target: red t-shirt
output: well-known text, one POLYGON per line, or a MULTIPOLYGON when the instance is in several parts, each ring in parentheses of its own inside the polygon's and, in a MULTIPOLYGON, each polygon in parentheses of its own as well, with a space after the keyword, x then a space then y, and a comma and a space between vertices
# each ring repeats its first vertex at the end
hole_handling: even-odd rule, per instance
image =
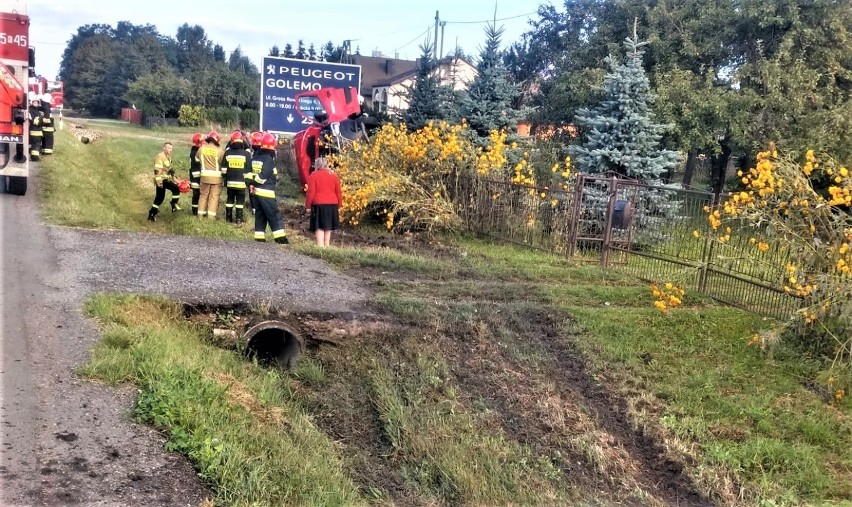
POLYGON ((315 171, 309 175, 307 184, 308 186, 305 204, 305 208, 309 209, 314 205, 326 205, 331 204, 342 205, 342 194, 340 182, 338 176, 329 170, 321 169, 315 171))

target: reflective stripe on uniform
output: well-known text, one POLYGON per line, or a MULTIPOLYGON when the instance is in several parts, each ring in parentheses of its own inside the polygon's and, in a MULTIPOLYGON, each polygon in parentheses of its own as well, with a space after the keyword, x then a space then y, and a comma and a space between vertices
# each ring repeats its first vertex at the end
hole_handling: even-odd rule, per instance
POLYGON ((275 198, 275 194, 274 190, 268 189, 256 188, 255 191, 255 195, 259 197, 270 198, 275 198))
POLYGON ((200 178, 201 174, 201 171, 194 171, 192 172, 191 173, 191 177, 196 178, 200 178))
POLYGON ((201 177, 206 177, 221 178, 222 175, 220 171, 216 170, 212 170, 204 169, 200 172, 201 177))
POLYGON ((156 209, 159 209, 159 205, 153 204, 152 203, 152 207, 156 209))
POLYGON ((47 154, 51 154, 53 153, 53 149, 47 148, 46 147, 43 151, 43 153, 47 154))
POLYGON ((260 239, 265 240, 265 232, 259 231, 255 231, 254 234, 254 238, 256 239, 260 239))
POLYGON ((194 183, 194 182, 190 184, 190 187, 193 189, 200 189, 200 184, 198 183, 194 183))
POLYGON ((227 184, 227 188, 245 189, 246 185, 244 181, 228 181, 227 184))
POLYGON ((44 132, 55 132, 55 128, 53 127, 44 126, 43 129, 44 132))
POLYGON ((244 209, 244 205, 240 204, 237 204, 235 205, 236 209, 240 210, 244 209))
POLYGON ((273 238, 276 239, 286 236, 286 234, 284 230, 283 229, 279 229, 272 232, 273 238))
POLYGON ((234 207, 234 205, 230 203, 226 203, 225 207, 228 209, 230 209, 234 207))
POLYGON ((43 137, 43 132, 40 130, 36 131, 30 131, 30 133, 29 133, 31 137, 43 137))

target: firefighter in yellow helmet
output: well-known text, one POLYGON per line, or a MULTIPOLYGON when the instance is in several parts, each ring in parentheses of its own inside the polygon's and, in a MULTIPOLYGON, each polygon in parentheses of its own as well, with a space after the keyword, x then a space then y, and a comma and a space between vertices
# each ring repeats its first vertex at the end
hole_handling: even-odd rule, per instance
POLYGON ((204 145, 199 149, 196 155, 200 163, 200 196, 198 208, 198 214, 199 218, 209 217, 215 220, 217 213, 220 199, 222 183, 222 173, 220 167, 223 155, 223 151, 220 147, 221 136, 215 131, 211 131, 206 137, 204 145))
POLYGON ((28 115, 29 123, 29 136, 30 160, 37 161, 40 159, 43 140, 43 119, 44 115, 39 96, 33 92, 29 92, 29 99, 28 115))

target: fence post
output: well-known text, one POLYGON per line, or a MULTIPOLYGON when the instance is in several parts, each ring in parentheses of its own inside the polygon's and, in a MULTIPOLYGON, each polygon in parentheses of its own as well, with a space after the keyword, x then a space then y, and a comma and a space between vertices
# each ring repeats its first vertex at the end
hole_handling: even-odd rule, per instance
POLYGON ((610 180, 608 202, 606 215, 604 235, 601 256, 601 265, 604 267, 608 267, 609 263, 609 254, 612 232, 612 220, 614 212, 614 209, 617 198, 617 180, 615 176, 612 176, 610 180))
MULTIPOLYGON (((701 293, 706 293, 707 280, 709 275, 709 266, 713 253, 713 244, 710 240, 709 232, 704 235, 704 242, 701 255, 701 266, 699 271, 698 290, 701 293)), ((716 207, 716 196, 711 194, 709 203, 711 211, 716 207)))
POLYGON ((568 256, 572 257, 576 255, 576 246, 578 234, 580 212, 580 208, 582 199, 582 190, 584 186, 584 174, 578 174, 575 183, 574 196, 571 211, 571 224, 569 234, 569 239, 568 256))

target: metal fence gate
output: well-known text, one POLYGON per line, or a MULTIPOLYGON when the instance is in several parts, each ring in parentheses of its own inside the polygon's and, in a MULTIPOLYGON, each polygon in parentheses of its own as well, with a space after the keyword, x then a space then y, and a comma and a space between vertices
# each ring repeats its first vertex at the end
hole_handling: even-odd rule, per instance
POLYGON ((710 229, 706 210, 718 204, 712 193, 646 184, 614 177, 593 176, 580 174, 567 191, 474 178, 460 180, 456 193, 457 207, 466 226, 474 232, 580 259, 599 262, 604 268, 621 270, 647 281, 673 281, 725 303, 777 318, 788 318, 799 306, 800 300, 782 291, 789 252, 782 247, 761 254, 759 264, 748 261, 755 256, 745 254, 756 247, 749 240, 749 230, 744 226, 731 233, 731 241, 724 244, 710 240, 710 229))

